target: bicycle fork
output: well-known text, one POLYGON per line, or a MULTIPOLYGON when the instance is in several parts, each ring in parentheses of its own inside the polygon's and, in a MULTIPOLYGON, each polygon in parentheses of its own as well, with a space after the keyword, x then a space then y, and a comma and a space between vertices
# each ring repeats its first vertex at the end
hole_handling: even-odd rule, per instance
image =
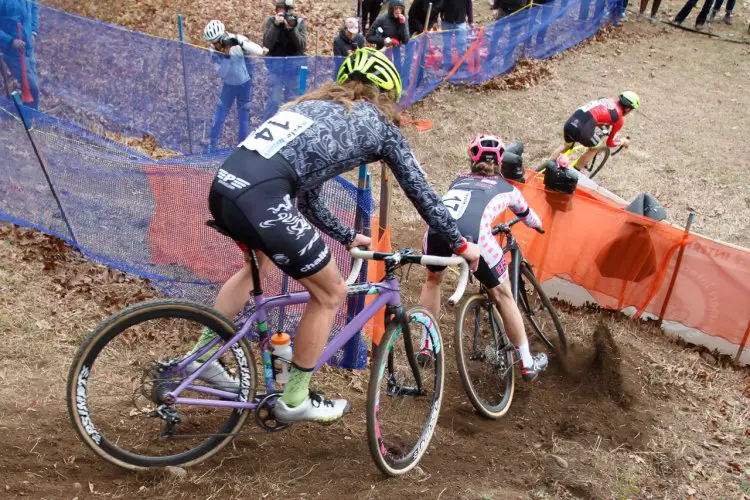
POLYGON ((388 382, 388 393, 397 396, 403 396, 407 395, 414 396, 423 395, 422 382, 418 363, 412 342, 412 337, 408 321, 406 315, 402 306, 388 306, 386 310, 386 316, 392 318, 395 316, 401 327, 402 338, 405 344, 405 351, 410 368, 417 387, 409 387, 399 384, 395 376, 395 370, 392 351, 389 355, 388 360, 389 379, 388 382))

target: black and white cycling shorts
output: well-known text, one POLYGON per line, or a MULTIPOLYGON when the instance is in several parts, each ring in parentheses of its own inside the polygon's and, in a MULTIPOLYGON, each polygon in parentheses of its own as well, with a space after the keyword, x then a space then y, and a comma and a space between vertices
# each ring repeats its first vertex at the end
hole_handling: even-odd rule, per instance
POLYGON ((597 124, 596 119, 589 113, 579 109, 569 118, 564 127, 563 134, 567 149, 572 148, 576 142, 577 142, 588 148, 595 148, 599 146, 602 140, 598 135, 596 126, 597 124))
POLYGON ((268 255, 284 273, 296 280, 313 275, 325 267, 331 259, 330 250, 317 231, 298 211, 294 202, 297 176, 292 167, 278 154, 267 160, 256 152, 240 147, 229 156, 217 173, 209 193, 209 208, 217 224, 229 233, 239 243, 250 249, 257 249, 268 255))

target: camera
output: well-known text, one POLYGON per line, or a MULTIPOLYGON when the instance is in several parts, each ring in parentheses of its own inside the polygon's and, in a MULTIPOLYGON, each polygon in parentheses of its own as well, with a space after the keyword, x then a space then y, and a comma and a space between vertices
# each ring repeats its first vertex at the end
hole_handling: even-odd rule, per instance
POLYGON ((222 47, 230 47, 230 48, 235 46, 240 45, 240 44, 239 40, 235 37, 231 37, 225 36, 220 40, 222 47))
POLYGON ((297 24, 298 20, 298 19, 290 9, 288 8, 283 14, 285 21, 291 25, 297 24))

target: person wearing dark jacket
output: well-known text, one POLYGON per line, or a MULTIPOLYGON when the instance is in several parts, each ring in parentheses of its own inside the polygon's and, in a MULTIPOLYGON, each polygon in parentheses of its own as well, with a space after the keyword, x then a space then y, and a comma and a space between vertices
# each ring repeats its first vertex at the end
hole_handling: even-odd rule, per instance
POLYGON ((344 28, 341 29, 338 36, 334 40, 333 46, 334 50, 334 56, 347 56, 358 49, 363 47, 365 43, 365 40, 363 35, 359 33, 359 26, 357 18, 352 17, 346 19, 344 28))
POLYGON ((300 56, 304 55, 307 44, 307 33, 306 24, 303 19, 297 17, 293 11, 294 7, 293 0, 279 0, 275 1, 276 13, 268 18, 264 26, 263 46, 269 48, 268 57, 281 57, 300 56))
MULTIPOLYGON (((472 9, 471 0, 444 0, 442 12, 442 31, 449 31, 455 30, 456 48, 458 52, 457 58, 461 58, 467 50, 467 29, 468 31, 467 18, 469 25, 473 23, 472 9)), ((443 60, 444 68, 448 69, 452 68, 452 50, 454 34, 452 33, 444 36, 443 60)))
POLYGON ((286 57, 304 56, 307 43, 307 35, 306 22, 294 14, 294 0, 275 0, 275 14, 268 18, 264 27, 263 45, 269 50, 265 62, 268 72, 268 89, 264 119, 274 115, 281 104, 298 96, 300 63, 286 61, 286 57))
POLYGON ((373 24, 380 13, 381 7, 382 9, 383 0, 362 0, 361 6, 362 22, 362 27, 363 31, 373 24))
POLYGON ((429 7, 429 3, 433 3, 427 28, 427 30, 431 30, 437 25, 439 15, 442 11, 443 7, 443 0, 414 0, 408 11, 408 20, 409 30, 412 35, 416 35, 425 31, 424 23, 426 18, 429 7))
POLYGON ((367 41, 376 45, 377 49, 381 49, 384 47, 392 47, 399 44, 408 42, 410 35, 406 17, 404 0, 390 0, 387 13, 379 16, 371 26, 367 36, 367 41))

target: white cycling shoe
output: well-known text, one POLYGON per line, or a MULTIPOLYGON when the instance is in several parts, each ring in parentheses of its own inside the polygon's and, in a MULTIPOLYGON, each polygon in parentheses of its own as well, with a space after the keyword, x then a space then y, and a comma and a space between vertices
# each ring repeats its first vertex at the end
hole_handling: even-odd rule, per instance
POLYGON ((277 421, 281 423, 288 423, 309 421, 324 424, 331 423, 343 417, 350 409, 350 405, 346 400, 342 399, 331 400, 325 399, 319 394, 310 391, 309 395, 303 403, 294 407, 288 407, 280 397, 275 404, 273 412, 277 421))
MULTIPOLYGON (((223 390, 228 392, 239 393, 240 389, 240 384, 239 379, 232 376, 224 365, 217 360, 215 360, 204 368, 197 378, 216 389, 223 390)), ((199 369, 204 363, 197 360, 190 363, 185 369, 189 376, 199 369)))

